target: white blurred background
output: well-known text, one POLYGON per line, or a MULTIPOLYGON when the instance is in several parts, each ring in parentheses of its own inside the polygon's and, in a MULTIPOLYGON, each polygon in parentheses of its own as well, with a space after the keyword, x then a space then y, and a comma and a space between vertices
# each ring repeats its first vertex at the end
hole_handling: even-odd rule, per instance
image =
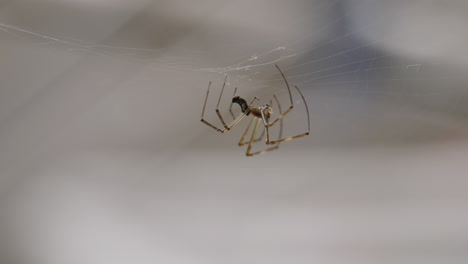
MULTIPOLYGON (((468 77, 467 1, 458 0, 445 1, 425 0, 388 1, 354 0, 251 0, 247 1, 181 0, 3 0, 0 4, 0 260, 4 264, 201 263, 353 263, 464 264, 468 262, 468 77), (288 102, 275 63, 283 69, 290 82, 301 88, 309 105, 312 135, 282 144, 279 150, 248 159, 237 143, 248 121, 226 134, 220 134, 199 122, 208 81, 213 81, 213 95, 208 106, 208 120, 215 121, 214 105, 225 75, 229 81, 222 107, 226 111, 234 86, 245 99, 256 95, 266 100, 275 92, 288 102)), ((285 120, 286 131, 293 134, 305 128, 303 105, 299 105, 285 120)))

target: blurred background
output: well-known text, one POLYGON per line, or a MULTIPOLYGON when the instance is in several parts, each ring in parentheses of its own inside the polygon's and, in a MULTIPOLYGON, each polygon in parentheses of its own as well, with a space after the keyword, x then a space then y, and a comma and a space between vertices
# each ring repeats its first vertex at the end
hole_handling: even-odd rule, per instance
MULTIPOLYGON (((243 0, 237 1, 189 0, 3 0, 0 4, 0 260, 4 264, 199 263, 360 263, 456 264, 468 262, 468 121, 467 1, 407 0, 403 1, 339 0, 243 0), (291 84, 301 87, 310 110, 311 136, 283 143, 278 150, 248 159, 237 143, 249 121, 222 135, 199 122, 208 82, 213 81, 205 119, 219 125, 213 110, 225 76, 229 79, 220 108, 226 117, 234 86, 246 100, 258 95, 264 104, 276 93, 286 109, 288 95, 275 65, 279 65, 291 84)), ((304 106, 297 94, 293 96, 297 106, 285 119, 285 134, 303 133, 307 126, 304 106)), ((264 143, 256 143, 257 150, 265 147, 264 143)))

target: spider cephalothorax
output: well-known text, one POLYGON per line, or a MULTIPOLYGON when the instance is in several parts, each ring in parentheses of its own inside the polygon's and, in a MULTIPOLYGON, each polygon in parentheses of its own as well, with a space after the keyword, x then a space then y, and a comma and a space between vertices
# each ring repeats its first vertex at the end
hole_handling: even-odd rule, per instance
POLYGON ((229 110, 232 116, 233 120, 229 125, 226 124, 219 110, 219 106, 224 89, 226 85, 227 75, 226 77, 217 103, 216 112, 220 120, 223 125, 224 129, 221 129, 204 120, 204 114, 207 101, 211 84, 211 82, 209 83, 201 118, 201 122, 221 133, 228 131, 241 121, 245 117, 251 114, 252 118, 239 143, 239 147, 248 144, 246 155, 251 156, 264 153, 278 148, 280 142, 287 141, 308 135, 310 130, 310 124, 308 108, 304 96, 297 86, 294 86, 302 98, 307 114, 307 120, 308 128, 307 132, 297 135, 285 138, 282 138, 283 126, 283 117, 293 109, 293 100, 289 84, 280 68, 276 65, 277 68, 281 74, 288 90, 290 102, 290 106, 286 111, 282 112, 281 106, 276 96, 273 95, 274 100, 278 106, 279 116, 270 122, 271 115, 273 114, 273 107, 272 109, 273 100, 270 101, 270 104, 266 104, 262 106, 252 106, 253 102, 260 99, 254 97, 249 103, 244 99, 236 95, 237 88, 235 89, 229 110), (251 153, 253 143, 260 141, 266 133, 266 145, 276 145, 260 151, 251 153), (278 121, 280 124, 278 139, 274 140, 270 140, 269 128, 276 124, 278 121), (240 106, 242 113, 235 117, 232 110, 232 105, 235 103, 240 106), (262 121, 265 128, 259 138, 255 139, 258 127, 262 121), (251 136, 250 141, 246 142, 245 139, 254 122, 255 120, 255 125, 251 136))
POLYGON ((273 112, 272 108, 267 104, 265 106, 259 107, 254 106, 249 109, 251 114, 255 117, 259 118, 263 118, 268 121, 273 112))

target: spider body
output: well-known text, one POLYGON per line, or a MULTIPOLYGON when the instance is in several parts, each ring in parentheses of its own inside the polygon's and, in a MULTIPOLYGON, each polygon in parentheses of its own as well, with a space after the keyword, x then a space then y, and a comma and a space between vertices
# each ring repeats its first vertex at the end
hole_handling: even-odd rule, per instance
POLYGON ((273 111, 271 107, 267 104, 261 107, 257 107, 255 106, 250 108, 250 112, 254 117, 262 119, 260 118, 264 117, 268 122, 268 120, 273 113, 273 111))
POLYGON ((270 105, 266 104, 263 106, 250 106, 248 105, 246 100, 238 96, 234 96, 232 100, 232 103, 237 103, 241 107, 241 111, 246 113, 246 117, 247 116, 251 115, 257 118, 262 118, 262 113, 265 118, 268 119, 270 118, 271 114, 273 114, 273 110, 270 106, 270 105))
POLYGON ((276 64, 277 68, 281 74, 288 90, 290 105, 288 109, 283 112, 276 95, 272 96, 279 109, 279 116, 270 123, 270 119, 273 113, 273 100, 270 101, 270 104, 266 104, 262 106, 254 106, 252 105, 254 101, 259 99, 255 96, 249 103, 244 99, 236 95, 237 88, 235 89, 229 110, 233 119, 229 125, 226 124, 219 110, 219 106, 226 83, 227 77, 226 77, 217 103, 216 112, 224 128, 221 129, 204 120, 204 113, 211 85, 211 81, 209 84, 201 117, 201 122, 221 133, 228 131, 240 122, 245 116, 253 116, 248 126, 238 144, 240 146, 248 144, 246 156, 251 156, 268 152, 279 148, 280 141, 281 142, 287 141, 309 135, 310 129, 310 121, 308 108, 304 96, 297 86, 294 86, 302 98, 307 114, 307 118, 308 128, 307 132, 290 137, 282 138, 283 128, 283 117, 291 111, 294 106, 290 86, 284 74, 276 64), (265 143, 268 145, 275 145, 266 149, 252 153, 251 151, 253 144, 262 140, 266 133, 266 138, 265 143), (280 124, 278 139, 272 141, 270 138, 269 128, 278 123, 280 124), (242 113, 235 117, 232 111, 233 104, 239 104, 242 113), (255 138, 260 123, 263 123, 264 129, 259 138, 255 138), (252 126, 254 122, 255 124, 249 141, 245 141, 248 133, 252 126))

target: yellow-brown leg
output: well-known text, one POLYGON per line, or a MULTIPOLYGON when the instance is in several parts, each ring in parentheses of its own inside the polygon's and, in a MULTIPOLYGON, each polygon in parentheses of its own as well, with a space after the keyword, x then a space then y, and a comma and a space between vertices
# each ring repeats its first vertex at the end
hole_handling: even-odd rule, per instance
POLYGON ((275 65, 279 71, 286 85, 288 91, 290 102, 290 106, 285 112, 280 114, 277 118, 270 123, 265 120, 265 118, 263 118, 264 124, 266 127, 270 127, 280 120, 293 109, 294 106, 293 101, 291 90, 288 82, 284 74, 281 70, 278 65, 275 65))
POLYGON ((258 129, 258 127, 261 121, 262 120, 258 118, 254 118, 257 119, 254 129, 252 133, 251 139, 250 139, 246 153, 246 156, 251 156, 261 154, 278 149, 279 148, 279 144, 278 144, 275 146, 268 148, 264 150, 259 151, 252 153, 251 152, 252 147, 254 143, 256 134, 258 129))
MULTIPOLYGON (((245 141, 245 139, 255 119, 256 118, 252 118, 251 122, 250 122, 245 131, 238 144, 240 146, 242 146, 249 143, 250 142, 245 141)), ((258 142, 262 140, 265 134, 266 129, 264 129, 261 134, 258 138, 254 140, 254 143, 258 142)), ((277 98, 274 94, 273 96, 278 105, 280 115, 282 111, 281 106, 277 98)), ((282 128, 282 122, 281 120, 281 125, 279 138, 281 138, 282 128)), ((273 106, 273 100, 270 100, 270 106, 273 106)))
POLYGON ((227 75, 224 80, 223 86, 219 97, 218 100, 216 108, 216 113, 221 121, 225 129, 229 129, 224 120, 219 110, 219 107, 222 96, 226 85, 227 77, 227 75))
MULTIPOLYGON (((305 106, 307 114, 308 128, 307 132, 297 135, 291 137, 283 138, 280 136, 278 140, 275 140, 271 141, 269 135, 269 126, 270 128, 272 124, 268 125, 265 125, 266 132, 267 138, 266 144, 271 145, 276 144, 280 142, 288 141, 294 139, 309 135, 310 131, 310 120, 308 108, 307 104, 304 97, 302 93, 296 85, 295 87, 301 96, 305 106)), ((266 123, 265 118, 261 118, 265 121, 263 122, 266 123)), ((279 120, 282 120, 282 118, 280 115, 281 119, 279 120)))
MULTIPOLYGON (((209 83, 207 91, 203 108, 201 116, 201 122, 221 133, 223 133, 229 130, 236 125, 246 116, 247 112, 242 113, 237 116, 229 125, 226 125, 221 115, 218 110, 221 97, 225 86, 226 80, 226 78, 224 82, 223 89, 219 97, 217 106, 216 111, 217 114, 223 124, 224 128, 225 129, 221 129, 204 120, 204 116, 207 100, 208 98, 211 85, 211 80, 209 83)), ((251 107, 252 103, 256 100, 258 100, 258 98, 254 97, 251 101, 249 105, 249 109, 251 107)))
MULTIPOLYGON (((249 143, 250 142, 245 141, 245 137, 246 138, 249 131, 252 125, 256 118, 252 118, 252 119, 246 129, 238 144, 240 146, 242 146, 249 143)), ((254 143, 260 141, 261 141, 264 136, 265 132, 265 130, 263 130, 261 134, 258 138, 254 140, 254 143)))

